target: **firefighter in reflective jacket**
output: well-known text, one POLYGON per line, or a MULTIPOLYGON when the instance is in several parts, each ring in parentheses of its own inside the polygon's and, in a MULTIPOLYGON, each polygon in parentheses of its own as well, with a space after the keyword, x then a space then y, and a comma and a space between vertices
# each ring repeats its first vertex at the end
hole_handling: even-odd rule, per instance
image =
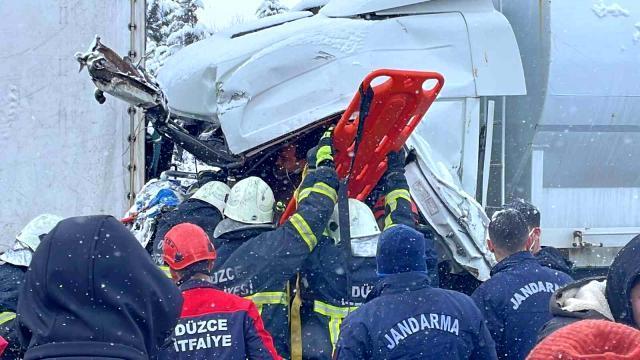
MULTIPOLYGON (((225 219, 216 226, 214 243, 218 251, 218 261, 212 272, 213 281, 223 290, 253 300, 260 310, 267 329, 272 335, 278 352, 283 355, 289 354, 289 281, 300 269, 303 263, 320 241, 337 199, 338 180, 334 167, 331 147, 318 147, 315 163, 316 170, 305 177, 298 191, 297 197, 298 203, 297 211, 282 225, 274 229, 273 209, 274 205, 273 193, 267 184, 256 176, 244 179, 233 186, 224 211, 225 219)), ((323 134, 322 142, 330 141, 331 132, 323 134)))
POLYGON ((280 359, 274 347, 272 338, 266 330, 256 307, 252 301, 221 291, 215 287, 211 280, 210 272, 216 259, 216 251, 204 230, 195 224, 183 223, 173 227, 165 236, 163 247, 163 258, 169 267, 172 278, 182 291, 183 301, 180 319, 173 332, 171 342, 159 355, 159 359, 204 359, 213 358, 236 359, 280 359))
MULTIPOLYGON (((345 317, 363 303, 378 278, 376 271, 376 250, 378 237, 380 230, 372 212, 364 203, 354 199, 349 199, 350 241, 342 241, 338 224, 338 215, 337 206, 329 222, 327 234, 331 239, 319 245, 306 263, 301 273, 301 284, 302 304, 300 312, 302 347, 302 358, 307 359, 330 359, 339 334, 340 324, 345 317)), ((388 158, 388 169, 384 179, 384 187, 386 215, 384 222, 385 229, 400 224, 415 227, 415 222, 411 209, 411 200, 404 172, 405 159, 403 153, 391 153, 388 158)), ((292 326, 296 325, 293 318, 292 326)))

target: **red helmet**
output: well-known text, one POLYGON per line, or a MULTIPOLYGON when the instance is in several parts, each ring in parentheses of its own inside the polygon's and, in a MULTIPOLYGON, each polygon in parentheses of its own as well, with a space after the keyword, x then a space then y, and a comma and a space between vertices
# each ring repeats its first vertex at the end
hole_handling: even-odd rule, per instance
POLYGON ((194 263, 205 260, 216 260, 216 252, 214 247, 206 233, 201 227, 190 223, 182 223, 175 226, 168 231, 164 237, 163 250, 163 258, 170 268, 174 270, 180 270, 194 263))

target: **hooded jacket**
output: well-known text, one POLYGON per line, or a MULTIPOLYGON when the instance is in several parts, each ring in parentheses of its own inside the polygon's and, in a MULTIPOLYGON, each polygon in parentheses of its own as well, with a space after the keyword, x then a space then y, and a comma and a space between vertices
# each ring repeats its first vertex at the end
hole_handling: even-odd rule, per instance
POLYGON ((479 309, 468 296, 454 291, 429 287, 428 275, 421 272, 408 272, 388 275, 381 279, 370 293, 366 302, 352 313, 344 320, 336 349, 335 359, 342 360, 383 359, 455 359, 488 360, 496 359, 495 345, 490 335, 479 309))
POLYGON ((214 238, 214 230, 222 218, 221 212, 214 206, 204 201, 197 199, 188 199, 180 204, 177 208, 172 211, 165 213, 159 218, 153 242, 153 259, 158 266, 163 265, 162 255, 163 253, 163 239, 167 232, 174 226, 184 222, 188 222, 199 226, 206 232, 210 239, 214 238))
POLYGON ((155 356, 177 322, 182 302, 180 291, 153 263, 147 253, 129 231, 119 222, 111 216, 85 216, 62 220, 44 239, 34 255, 19 298, 17 319, 19 336, 22 343, 29 346, 24 359, 84 358, 89 357, 95 359, 145 359, 155 356))
POLYGON ((632 327, 638 328, 640 324, 636 324, 633 315, 633 310, 631 304, 631 290, 640 278, 640 235, 638 235, 623 247, 614 259, 609 269, 607 276, 606 297, 613 316, 616 321, 632 327))
POLYGON ((610 267, 606 278, 602 277, 585 279, 560 289, 554 293, 549 306, 553 317, 540 331, 539 339, 543 339, 554 331, 573 322, 585 319, 606 319, 637 328, 639 327, 633 317, 633 309, 631 303, 631 290, 640 277, 640 234, 623 247, 615 257, 610 267))
POLYGON ((540 330, 538 336, 538 341, 542 340, 557 330, 572 323, 582 320, 604 320, 613 321, 613 316, 610 309, 605 295, 606 281, 606 277, 595 277, 583 279, 557 290, 550 299, 549 308, 552 318, 540 330))
POLYGON ((523 360, 536 343, 538 331, 551 317, 548 310, 549 299, 555 291, 573 280, 564 273, 541 266, 530 252, 522 251, 513 254, 500 261, 491 271, 491 278, 478 287, 471 296, 482 312, 485 318, 492 337, 496 344, 496 350, 499 359, 512 360, 523 360))

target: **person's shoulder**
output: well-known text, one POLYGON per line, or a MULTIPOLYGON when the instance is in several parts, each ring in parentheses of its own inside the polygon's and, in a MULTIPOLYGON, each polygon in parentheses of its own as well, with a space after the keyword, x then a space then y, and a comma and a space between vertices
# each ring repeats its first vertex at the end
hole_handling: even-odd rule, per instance
POLYGON ((434 292, 442 294, 449 302, 472 307, 477 307, 476 303, 471 296, 453 290, 434 288, 434 292))
POLYGON ((561 283, 558 285, 564 285, 573 282, 574 280, 570 275, 566 274, 566 273, 556 269, 554 269, 540 265, 540 268, 553 280, 557 280, 561 283))
POLYGON ((501 279, 500 273, 486 280, 477 287, 472 293, 471 298, 484 297, 492 294, 492 290, 497 284, 501 279))
POLYGON ((221 300, 228 304, 237 310, 249 310, 256 307, 253 301, 247 298, 243 298, 237 295, 224 292, 216 289, 216 291, 221 300))
POLYGON ((253 304, 255 306, 250 299, 243 298, 234 294, 228 293, 213 287, 201 287, 184 291, 189 292, 195 290, 199 293, 194 295, 198 297, 209 299, 211 303, 212 310, 215 312, 234 311, 249 310, 253 304))
POLYGON ((345 320, 350 319, 350 321, 360 321, 364 322, 375 321, 380 309, 385 309, 389 307, 389 301, 394 301, 386 296, 382 296, 371 299, 358 307, 345 318, 345 320))

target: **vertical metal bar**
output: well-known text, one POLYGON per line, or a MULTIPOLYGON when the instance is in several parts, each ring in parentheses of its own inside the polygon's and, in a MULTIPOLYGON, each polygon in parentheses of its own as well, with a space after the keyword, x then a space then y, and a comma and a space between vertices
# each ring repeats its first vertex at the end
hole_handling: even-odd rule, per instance
POLYGON ((544 209, 543 198, 543 173, 544 155, 544 151, 539 149, 534 149, 532 153, 532 161, 531 184, 531 199, 532 203, 536 205, 540 209, 544 209))
MULTIPOLYGON (((144 113, 133 106, 128 108, 130 124, 129 131, 129 192, 128 197, 130 205, 133 205, 137 190, 144 184, 144 113)), ((146 0, 130 0, 130 19, 128 27, 130 38, 130 47, 127 55, 133 63, 138 63, 142 64, 144 56, 146 36, 145 32, 146 0)))
POLYGON ((485 145, 482 175, 482 204, 483 208, 486 208, 489 182, 491 170, 490 167, 491 164, 494 123, 495 101, 488 99, 486 107, 486 117, 485 145))
MULTIPOLYGON (((133 205, 135 200, 136 178, 136 173, 137 169, 136 162, 136 146, 137 136, 135 127, 136 123, 136 110, 134 106, 129 106, 128 111, 130 123, 128 140, 129 144, 129 164, 128 168, 129 172, 129 195, 128 193, 129 206, 133 205)), ((130 35, 130 48, 128 54, 132 62, 135 62, 137 54, 135 50, 136 46, 136 36, 135 32, 136 28, 136 0, 130 0, 130 19, 128 28, 130 35)))
POLYGON ((506 138, 506 96, 502 96, 502 112, 501 116, 502 120, 501 129, 501 204, 499 205, 505 204, 505 195, 506 179, 505 181, 506 175, 506 162, 505 164, 506 156, 505 146, 506 138))

